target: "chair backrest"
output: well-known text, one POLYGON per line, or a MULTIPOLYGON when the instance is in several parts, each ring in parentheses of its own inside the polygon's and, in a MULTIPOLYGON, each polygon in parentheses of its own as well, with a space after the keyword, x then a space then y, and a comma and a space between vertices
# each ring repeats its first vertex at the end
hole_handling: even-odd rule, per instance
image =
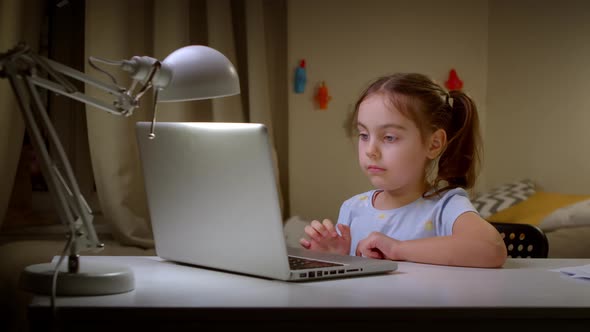
POLYGON ((536 226, 529 224, 510 223, 490 222, 500 233, 507 248, 508 256, 514 258, 547 258, 549 245, 548 240, 544 232, 536 226))

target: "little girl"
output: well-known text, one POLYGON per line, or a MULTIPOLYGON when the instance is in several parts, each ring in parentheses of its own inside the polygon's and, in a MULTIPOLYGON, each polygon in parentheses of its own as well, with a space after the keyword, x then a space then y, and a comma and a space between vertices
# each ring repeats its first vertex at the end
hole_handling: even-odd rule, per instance
POLYGON ((373 258, 409 261, 445 265, 483 267, 502 267, 507 257, 505 244, 496 229, 480 216, 469 200, 466 190, 473 187, 476 178, 481 146, 477 110, 471 98, 461 91, 447 91, 426 76, 414 73, 400 73, 380 78, 370 84, 356 103, 353 115, 353 130, 358 133, 358 155, 360 166, 376 189, 355 196, 345 201, 341 206, 336 228, 330 219, 314 220, 304 230, 309 239, 301 238, 299 243, 306 249, 343 254, 360 255, 373 258))

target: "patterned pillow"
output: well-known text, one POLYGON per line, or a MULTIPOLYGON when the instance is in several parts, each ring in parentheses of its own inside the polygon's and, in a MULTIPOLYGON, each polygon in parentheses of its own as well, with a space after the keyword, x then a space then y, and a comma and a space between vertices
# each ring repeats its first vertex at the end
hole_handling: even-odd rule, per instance
POLYGON ((486 218, 498 212, 514 205, 527 199, 536 192, 536 187, 534 183, 527 179, 509 183, 508 183, 495 188, 487 192, 477 195, 471 200, 473 205, 479 212, 482 217, 486 218))

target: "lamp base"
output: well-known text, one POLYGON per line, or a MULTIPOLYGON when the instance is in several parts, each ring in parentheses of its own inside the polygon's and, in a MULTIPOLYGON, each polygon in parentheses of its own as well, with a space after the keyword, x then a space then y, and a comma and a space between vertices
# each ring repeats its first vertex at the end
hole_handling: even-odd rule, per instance
MULTIPOLYGON (((56 295, 61 296, 84 296, 105 295, 123 293, 131 291, 135 288, 134 274, 128 267, 110 264, 93 262, 89 264, 80 264, 79 272, 75 273, 68 272, 66 263, 61 265, 58 273, 56 285, 56 295)), ((43 263, 41 264, 36 264, 25 267, 20 276, 20 286, 25 290, 40 294, 52 295, 52 281, 56 263, 43 263)))

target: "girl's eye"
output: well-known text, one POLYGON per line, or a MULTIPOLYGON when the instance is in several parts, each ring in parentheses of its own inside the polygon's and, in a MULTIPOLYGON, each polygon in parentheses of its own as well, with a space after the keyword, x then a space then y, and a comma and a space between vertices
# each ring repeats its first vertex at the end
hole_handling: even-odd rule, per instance
POLYGON ((368 134, 362 133, 360 133, 359 136, 360 139, 363 140, 367 140, 368 138, 368 134))
POLYGON ((384 137, 384 140, 388 142, 394 142, 397 138, 397 137, 389 135, 388 135, 384 137))

